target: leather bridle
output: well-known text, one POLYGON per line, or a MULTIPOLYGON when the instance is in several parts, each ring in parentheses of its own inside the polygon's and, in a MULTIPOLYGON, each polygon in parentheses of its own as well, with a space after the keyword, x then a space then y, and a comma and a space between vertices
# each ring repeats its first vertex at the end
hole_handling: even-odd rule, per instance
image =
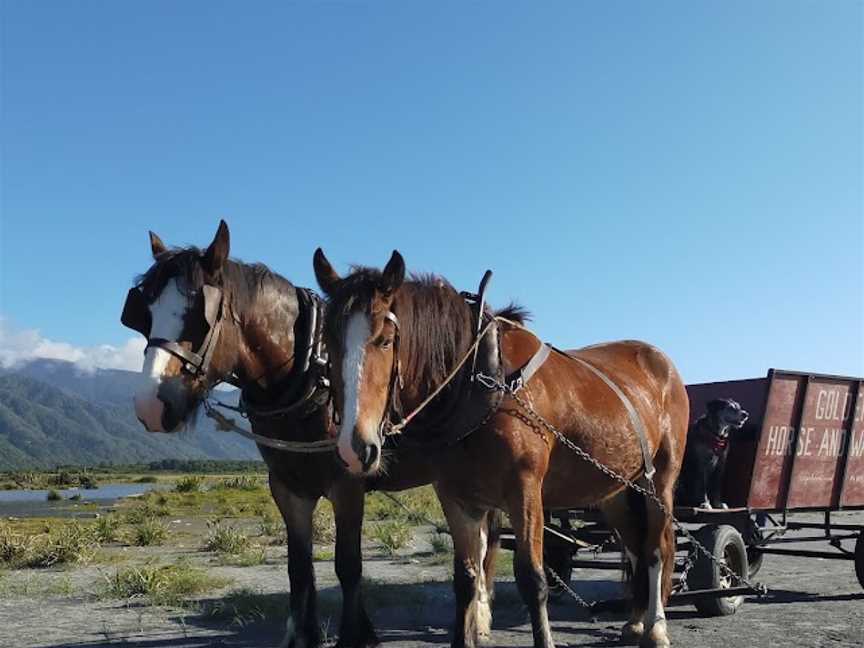
POLYGON ((152 322, 147 301, 139 286, 129 290, 120 321, 126 326, 143 334, 147 339, 146 351, 151 348, 159 348, 178 358, 182 364, 182 371, 196 378, 206 377, 223 327, 225 312, 224 295, 222 289, 214 286, 205 285, 200 289, 203 297, 204 315, 208 330, 200 346, 193 352, 177 341, 160 338, 151 338, 150 334, 152 322))

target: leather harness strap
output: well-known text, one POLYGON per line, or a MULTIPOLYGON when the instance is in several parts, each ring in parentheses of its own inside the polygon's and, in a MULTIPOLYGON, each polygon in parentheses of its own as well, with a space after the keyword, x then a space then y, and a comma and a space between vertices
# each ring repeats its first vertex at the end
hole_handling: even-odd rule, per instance
POLYGON ((529 381, 534 374, 538 371, 545 362, 551 351, 551 347, 545 343, 541 343, 539 348, 522 368, 510 376, 508 376, 508 381, 513 389, 517 390, 529 381))
POLYGON ((567 357, 575 360, 587 368, 600 378, 618 397, 626 409, 632 425, 636 432, 640 443, 645 471, 643 476, 650 482, 655 472, 652 457, 648 443, 646 430, 641 418, 630 400, 612 379, 592 364, 578 357, 564 353, 567 357))

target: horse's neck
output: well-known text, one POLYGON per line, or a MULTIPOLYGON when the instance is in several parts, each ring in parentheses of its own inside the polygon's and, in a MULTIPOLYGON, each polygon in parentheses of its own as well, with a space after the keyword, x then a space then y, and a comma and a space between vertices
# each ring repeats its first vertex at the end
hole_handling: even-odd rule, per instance
POLYGON ((239 351, 236 372, 240 378, 243 390, 254 393, 265 394, 284 384, 294 368, 296 347, 295 332, 301 308, 296 289, 292 287, 290 291, 265 290, 255 297, 243 313, 239 313, 239 351))

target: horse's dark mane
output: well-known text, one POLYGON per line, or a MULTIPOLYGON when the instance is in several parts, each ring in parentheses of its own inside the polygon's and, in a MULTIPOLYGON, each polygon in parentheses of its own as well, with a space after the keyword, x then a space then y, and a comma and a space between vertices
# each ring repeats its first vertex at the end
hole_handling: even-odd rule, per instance
MULTIPOLYGON (((442 383, 473 341, 475 320, 472 309, 462 296, 446 279, 434 274, 412 274, 395 293, 393 307, 400 321, 400 342, 403 352, 405 380, 422 391, 430 391, 442 383)), ((364 267, 353 267, 350 275, 338 283, 328 305, 328 334, 331 340, 343 340, 344 328, 352 311, 368 312, 382 278, 381 270, 364 267)), ((495 313, 521 323, 527 319, 528 311, 515 304, 495 313)))
MULTIPOLYGON (((180 278, 178 283, 181 291, 187 292, 199 289, 204 283, 204 272, 200 262, 203 251, 196 247, 192 246, 185 248, 173 248, 159 255, 158 259, 146 272, 135 279, 136 285, 140 286, 146 298, 151 301, 157 297, 171 278, 180 278)), ((260 263, 249 264, 233 259, 227 261, 222 269, 223 283, 225 290, 237 312, 242 312, 251 306, 256 296, 260 295, 262 290, 271 289, 282 291, 293 290, 293 284, 260 263)))

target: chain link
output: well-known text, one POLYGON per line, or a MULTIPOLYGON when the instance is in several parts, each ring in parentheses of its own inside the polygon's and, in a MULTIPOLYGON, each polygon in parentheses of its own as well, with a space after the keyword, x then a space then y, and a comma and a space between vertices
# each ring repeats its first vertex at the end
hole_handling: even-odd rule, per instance
MULTIPOLYGON (((742 583, 761 596, 768 591, 764 585, 751 583, 746 576, 737 574, 723 562, 719 560, 702 544, 692 534, 674 515, 655 493, 653 480, 648 480, 648 489, 617 473, 601 463, 572 441, 533 409, 529 402, 523 399, 508 385, 488 376, 484 376, 484 384, 489 383, 499 390, 509 395, 533 419, 552 434, 559 442, 602 473, 625 486, 643 495, 657 505, 661 511, 686 537, 697 552, 689 551, 684 578, 695 560, 695 553, 698 552, 720 568, 721 572, 742 583)), ((571 591, 568 587, 565 591, 572 596, 571 591)), ((686 581, 682 578, 681 582, 686 586, 686 581)))

